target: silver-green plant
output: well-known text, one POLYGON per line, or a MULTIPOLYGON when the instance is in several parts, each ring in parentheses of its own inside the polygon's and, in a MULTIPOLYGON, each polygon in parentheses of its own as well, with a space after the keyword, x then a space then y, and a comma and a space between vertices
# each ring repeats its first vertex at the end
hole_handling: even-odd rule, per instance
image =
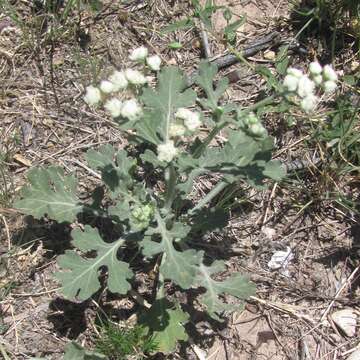
POLYGON ((154 289, 156 294, 150 309, 145 309, 138 317, 139 323, 146 327, 157 343, 159 351, 168 352, 173 350, 178 340, 186 341, 188 337, 184 326, 189 320, 189 316, 177 303, 166 296, 166 284, 172 284, 183 290, 199 289, 197 305, 215 320, 222 321, 224 312, 241 308, 241 301, 254 293, 254 285, 238 272, 224 278, 226 263, 222 260, 212 260, 198 244, 201 234, 226 227, 227 215, 223 209, 217 207, 214 200, 226 186, 242 180, 254 186, 263 186, 266 179, 280 180, 285 174, 280 162, 271 160, 273 141, 254 112, 265 103, 260 102, 249 109, 240 109, 234 104, 221 101, 228 86, 227 78, 214 83, 217 67, 204 61, 200 64, 196 82, 199 92, 188 88, 186 78, 179 68, 171 66, 160 69, 161 60, 155 56, 149 57, 144 47, 133 52, 130 58, 144 68, 147 76, 135 68, 116 72, 97 86, 88 86, 84 100, 92 106, 104 105, 127 137, 129 144, 136 145, 126 150, 107 145, 87 151, 86 158, 89 167, 100 172, 109 201, 100 201, 93 195, 93 203, 82 201, 78 194, 76 177, 72 174, 67 175, 58 167, 32 169, 28 175, 30 184, 24 188, 15 206, 24 213, 39 218, 45 216, 59 222, 76 223, 79 214, 86 213, 109 219, 122 231, 122 236, 112 242, 104 241, 99 230, 89 225, 83 227, 75 226, 71 234, 74 250, 67 250, 57 261, 63 270, 55 275, 62 285, 62 292, 65 298, 87 300, 103 286, 99 278, 100 270, 107 269, 106 283, 109 291, 126 296, 132 288, 134 275, 133 263, 128 257, 126 248, 137 249, 147 261, 157 262, 158 279, 154 289), (200 175, 219 173, 223 178, 205 197, 198 199, 192 188, 200 175), (213 146, 213 141, 221 130, 226 130, 227 139, 222 146, 213 146), (152 186, 142 175, 145 169, 152 169, 152 186), (226 302, 224 295, 236 297, 238 301, 226 302), (196 237, 196 249, 191 241, 196 237))

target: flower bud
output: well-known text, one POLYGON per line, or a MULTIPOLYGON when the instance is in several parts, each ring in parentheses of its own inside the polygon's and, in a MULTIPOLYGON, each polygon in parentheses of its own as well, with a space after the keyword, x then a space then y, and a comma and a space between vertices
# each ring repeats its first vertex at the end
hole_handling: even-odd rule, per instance
POLYGON ((170 137, 174 137, 183 136, 185 133, 186 129, 183 125, 179 124, 171 124, 169 130, 169 135, 170 137))
POLYGON ((323 78, 321 74, 319 75, 317 75, 313 77, 313 80, 315 84, 319 86, 320 85, 322 84, 323 80, 323 78))
POLYGON ((136 120, 141 116, 142 112, 141 106, 140 106, 136 100, 137 99, 131 99, 124 102, 121 109, 121 116, 130 120, 136 120))
POLYGON ((136 70, 130 69, 126 69, 125 72, 126 79, 132 84, 135 85, 143 85, 147 83, 147 80, 145 76, 140 72, 136 70))
POLYGON ((120 116, 122 107, 122 103, 119 99, 115 98, 111 98, 104 104, 104 108, 108 111, 113 118, 116 118, 120 116))
POLYGON ((148 54, 148 51, 146 47, 142 46, 133 50, 132 50, 129 56, 130 60, 140 62, 144 61, 148 54))
POLYGON ((249 126, 249 130, 253 135, 258 136, 263 136, 267 134, 267 132, 266 130, 261 123, 254 123, 256 124, 252 124, 249 126))
POLYGON ((294 68, 288 68, 287 70, 287 74, 290 75, 291 75, 297 78, 301 78, 303 76, 303 72, 301 70, 294 68))
POLYGON ((313 111, 315 109, 318 102, 318 98, 315 95, 311 94, 303 98, 300 104, 301 108, 307 113, 309 113, 313 111))
POLYGON ((128 84, 128 81, 125 76, 124 72, 120 71, 116 71, 109 77, 109 81, 113 83, 114 91, 118 91, 126 88, 128 84))
POLYGON ((335 91, 337 87, 337 85, 335 81, 325 81, 323 85, 324 91, 324 92, 328 94, 329 93, 331 93, 335 91))
POLYGON ((321 74, 322 70, 323 70, 321 65, 316 61, 315 62, 311 62, 309 66, 309 70, 312 76, 315 76, 321 74))
POLYGON ((178 153, 178 149, 174 146, 174 141, 172 140, 168 140, 166 143, 158 145, 157 148, 158 156, 157 156, 160 161, 169 162, 171 162, 172 161, 174 157, 176 157, 178 153))
POLYGON ((195 112, 193 112, 185 108, 179 108, 177 112, 175 113, 175 117, 176 117, 183 120, 184 122, 185 127, 190 131, 194 131, 201 126, 200 115, 199 113, 195 112))
POLYGON ((323 69, 323 76, 325 80, 333 81, 337 81, 338 79, 338 77, 336 73, 332 67, 331 65, 325 65, 323 69))
POLYGON ((292 75, 286 75, 283 82, 284 87, 289 91, 292 92, 296 91, 296 90, 298 86, 299 78, 296 77, 292 75))
POLYGON ((299 96, 303 98, 313 94, 315 87, 315 83, 311 80, 307 77, 309 76, 304 75, 299 79, 297 92, 299 96))
POLYGON ((108 94, 114 91, 114 87, 113 83, 107 80, 102 80, 100 83, 100 89, 103 93, 108 94))
POLYGON ((101 93, 99 89, 98 88, 91 85, 87 87, 86 88, 86 93, 84 97, 84 100, 88 105, 93 106, 97 105, 101 100, 101 93))
POLYGON ((154 71, 159 71, 160 69, 161 62, 161 58, 159 56, 155 55, 152 56, 148 57, 147 56, 146 62, 150 69, 154 71))

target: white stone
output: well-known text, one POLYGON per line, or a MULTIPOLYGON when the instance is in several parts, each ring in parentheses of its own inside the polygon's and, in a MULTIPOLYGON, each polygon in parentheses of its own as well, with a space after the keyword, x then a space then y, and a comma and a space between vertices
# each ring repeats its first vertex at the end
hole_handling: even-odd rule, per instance
POLYGON ((345 360, 359 360, 360 358, 360 348, 358 349, 351 353, 351 355, 345 360))
POLYGON ((331 318, 338 327, 344 332, 346 336, 351 337, 353 337, 356 333, 357 316, 353 309, 344 309, 335 312, 331 314, 331 318))
POLYGON ((280 268, 286 269, 286 268, 292 259, 293 261, 294 256, 290 247, 286 247, 286 251, 277 251, 272 255, 271 259, 268 263, 268 267, 273 270, 282 269, 280 268))

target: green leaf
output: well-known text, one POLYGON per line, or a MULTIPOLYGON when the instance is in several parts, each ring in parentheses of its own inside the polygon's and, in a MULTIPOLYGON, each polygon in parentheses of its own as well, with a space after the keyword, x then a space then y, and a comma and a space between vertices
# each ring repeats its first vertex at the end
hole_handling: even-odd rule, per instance
POLYGON ((157 343, 157 350, 165 354, 174 351, 176 347, 177 341, 184 341, 188 340, 188 336, 183 325, 189 320, 189 315, 182 311, 180 307, 175 307, 165 299, 159 299, 154 302, 151 308, 140 316, 139 323, 147 327, 152 335, 152 339, 157 343))
POLYGON ((202 61, 199 66, 199 72, 195 79, 195 83, 201 87, 205 91, 207 99, 201 99, 200 102, 203 107, 210 110, 215 111, 218 107, 219 100, 226 90, 228 86, 228 79, 226 78, 221 79, 217 84, 216 88, 214 89, 213 80, 218 71, 217 66, 206 61, 202 61))
POLYGON ((255 286, 247 280, 247 278, 238 273, 233 274, 223 281, 215 281, 211 276, 217 273, 225 271, 225 266, 223 261, 216 261, 209 266, 209 267, 202 264, 199 267, 198 273, 195 281, 196 285, 206 288, 206 292, 199 297, 199 302, 205 306, 206 310, 210 316, 217 320, 221 320, 218 315, 219 314, 225 311, 240 309, 243 306, 224 303, 220 297, 221 295, 226 294, 234 296, 240 299, 245 299, 254 294, 255 292, 255 286))
POLYGON ((43 217, 45 214, 50 218, 59 222, 72 222, 76 219, 76 215, 83 210, 83 205, 79 203, 78 197, 76 195, 76 187, 77 185, 75 177, 72 175, 64 176, 64 170, 58 167, 52 166, 46 169, 38 168, 30 170, 28 174, 28 178, 30 185, 23 188, 21 192, 21 199, 15 202, 15 207, 23 213, 39 218, 43 217))
POLYGON ((94 352, 85 350, 85 349, 76 343, 74 342, 70 342, 65 348, 65 354, 63 359, 66 360, 107 360, 108 358, 107 356, 94 352))
POLYGON ((287 69, 289 64, 289 60, 288 53, 289 46, 288 45, 280 47, 279 51, 276 57, 275 64, 277 70, 279 74, 284 75, 285 75, 287 69))
POLYGON ((73 298, 77 297, 81 300, 86 300, 99 290, 101 285, 98 278, 100 268, 106 267, 108 274, 107 282, 109 290, 114 293, 125 294, 131 287, 127 280, 134 276, 127 263, 117 259, 119 249, 124 245, 126 239, 120 239, 111 243, 107 243, 102 240, 97 230, 86 224, 84 231, 77 229, 72 231, 72 235, 73 239, 72 244, 77 248, 85 253, 92 252, 96 252, 96 257, 86 258, 79 255, 74 251, 68 250, 58 258, 58 263, 60 267, 71 270, 64 272, 60 272, 56 274, 56 278, 62 283, 62 292, 66 298, 73 298))
POLYGON ((170 33, 175 31, 180 30, 188 29, 194 26, 195 24, 191 17, 184 19, 175 22, 164 27, 161 31, 164 34, 170 33))
POLYGON ((246 17, 244 16, 230 24, 225 27, 224 32, 225 34, 232 33, 234 32, 246 22, 246 17))
POLYGON ((192 286, 194 278, 196 274, 196 265, 202 261, 202 254, 194 250, 190 250, 180 251, 175 248, 175 242, 185 238, 191 228, 181 223, 174 223, 171 229, 167 228, 165 219, 162 218, 159 213, 155 213, 155 218, 157 222, 157 228, 149 228, 144 239, 141 244, 143 255, 150 257, 162 253, 165 258, 160 268, 160 271, 164 278, 173 281, 184 289, 188 289, 192 286), (160 241, 157 240, 160 234, 160 241))
POLYGON ((280 161, 276 160, 273 160, 266 163, 265 168, 263 171, 263 174, 268 177, 276 181, 280 181, 281 180, 285 177, 286 173, 286 168, 282 165, 280 161))
POLYGON ((169 43, 168 47, 171 49, 176 50, 180 49, 184 46, 179 42, 173 42, 169 43))
POLYGON ((85 157, 89 166, 95 170, 101 170, 102 179, 109 189, 111 193, 112 198, 116 198, 120 194, 127 194, 128 188, 133 182, 132 173, 136 166, 136 159, 127 156, 127 152, 123 149, 116 152, 112 146, 108 144, 100 147, 97 151, 92 149, 88 150, 85 157))
POLYGON ((154 120, 151 127, 161 136, 162 140, 168 139, 168 134, 170 125, 173 119, 174 114, 178 108, 190 106, 194 104, 196 97, 196 93, 190 89, 184 90, 186 87, 186 79, 177 67, 165 67, 160 73, 158 80, 158 85, 156 91, 150 88, 145 88, 141 97, 143 102, 147 108, 152 110, 151 115, 154 120), (157 125, 157 129, 153 128, 157 125))
POLYGON ((268 68, 264 66, 260 65, 261 66, 257 66, 255 70, 258 74, 263 76, 267 81, 267 83, 269 87, 275 89, 273 90, 279 91, 281 90, 281 86, 279 82, 268 68))

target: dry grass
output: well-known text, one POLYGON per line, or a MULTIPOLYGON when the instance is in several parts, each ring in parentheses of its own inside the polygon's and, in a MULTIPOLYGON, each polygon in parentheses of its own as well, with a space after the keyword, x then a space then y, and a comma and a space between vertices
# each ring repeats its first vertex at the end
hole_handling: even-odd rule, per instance
MULTIPOLYGON (((51 276, 57 268, 56 256, 68 246, 69 228, 43 220, 24 219, 11 207, 10 198, 20 187, 29 168, 55 164, 79 175, 82 194, 99 181, 84 165, 83 155, 86 150, 108 142, 122 147, 125 141, 116 126, 101 110, 90 110, 82 100, 84 86, 105 76, 113 69, 127 67, 129 49, 145 44, 168 64, 178 64, 188 73, 194 70, 201 57, 201 40, 196 30, 180 31, 166 36, 160 33, 161 28, 191 12, 189 2, 179 1, 154 0, 146 2, 130 1, 125 6, 112 1, 106 1, 100 13, 74 11, 65 22, 59 25, 57 37, 50 36, 43 24, 44 16, 33 12, 28 1, 14 1, 14 8, 19 12, 19 24, 15 23, 4 13, 0 15, 0 75, 1 79, 0 114, 0 154, 7 154, 0 166, 0 322, 1 344, 12 359, 25 359, 31 356, 48 356, 52 359, 60 359, 65 344, 72 338, 91 348, 96 331, 94 323, 98 312, 110 310, 123 321, 136 302, 107 298, 81 304, 62 301, 57 294, 57 285, 51 276), (169 50, 168 43, 175 40, 184 44, 181 51, 169 50), (2 199, 5 192, 9 195, 9 202, 2 199)), ((312 359, 344 359, 346 354, 359 343, 357 338, 346 338, 328 319, 327 314, 339 308, 350 307, 359 310, 359 218, 322 195, 328 189, 342 190, 348 186, 353 200, 358 192, 358 180, 353 174, 338 178, 318 164, 306 171, 266 190, 253 190, 242 184, 230 194, 222 193, 218 200, 231 210, 231 221, 228 227, 206 239, 206 246, 218 256, 231 256, 228 269, 246 270, 258 287, 257 296, 249 300, 245 312, 231 318, 226 331, 204 324, 205 333, 193 341, 209 352, 209 359, 259 359, 274 353, 273 359, 307 359, 305 354, 310 353, 312 359), (291 246, 296 258, 288 268, 289 276, 268 270, 267 263, 274 251, 291 246)), ((325 156, 314 144, 308 145, 311 133, 298 126, 289 131, 283 125, 281 115, 271 115, 266 120, 269 128, 277 138, 277 157, 290 160, 306 154, 325 156)), ((243 106, 252 102, 264 89, 264 82, 243 64, 236 67, 242 74, 241 81, 234 84, 226 96, 243 106)), ((249 30, 240 37, 240 46, 270 31, 278 23, 271 16, 277 15, 282 7, 278 7, 262 22, 253 21, 249 30)), ((196 189, 199 195, 205 194, 217 178, 200 178, 196 189)), ((168 358, 197 358, 193 346, 168 358)), ((210 35, 212 54, 221 54, 225 46, 210 35)), ((263 62, 262 53, 250 60, 271 66, 271 62, 263 62)), ((305 61, 301 55, 293 54, 293 63, 305 61)), ((138 274, 145 284, 146 274, 138 274)))

